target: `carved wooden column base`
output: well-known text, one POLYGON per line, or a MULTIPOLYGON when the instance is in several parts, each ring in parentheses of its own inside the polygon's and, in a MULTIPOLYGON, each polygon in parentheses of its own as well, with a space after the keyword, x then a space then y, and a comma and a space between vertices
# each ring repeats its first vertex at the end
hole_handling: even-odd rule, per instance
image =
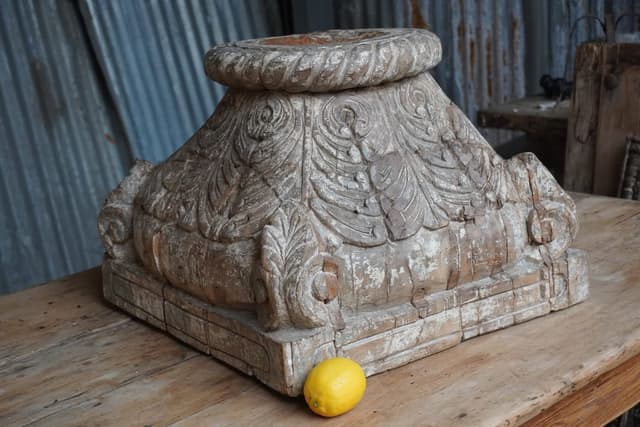
POLYGON ((287 394, 298 395, 305 376, 317 361, 342 354, 362 364, 368 376, 448 348, 469 338, 540 316, 586 299, 588 289, 586 254, 569 249, 578 230, 575 204, 534 155, 526 152, 507 160, 500 158, 463 113, 449 100, 428 71, 441 60, 441 44, 434 34, 417 28, 337 31, 245 41, 214 47, 204 58, 208 76, 231 87, 212 115, 172 156, 155 166, 141 161, 108 197, 97 221, 107 255, 104 265, 104 292, 107 299, 130 313, 287 394))
POLYGON ((310 329, 281 329, 270 332, 264 331, 254 313, 215 307, 191 296, 169 284, 152 279, 136 264, 106 259, 104 265, 104 294, 107 300, 140 319, 174 336, 189 345, 258 379, 273 389, 291 396, 299 395, 308 370, 327 357, 346 356, 360 363, 368 376, 394 368, 452 347, 464 340, 526 321, 581 302, 588 296, 588 278, 586 252, 570 248, 564 257, 554 262, 551 268, 524 263, 506 272, 449 290, 417 298, 413 302, 359 313, 350 318, 345 318, 346 328, 336 332, 330 327, 310 329))

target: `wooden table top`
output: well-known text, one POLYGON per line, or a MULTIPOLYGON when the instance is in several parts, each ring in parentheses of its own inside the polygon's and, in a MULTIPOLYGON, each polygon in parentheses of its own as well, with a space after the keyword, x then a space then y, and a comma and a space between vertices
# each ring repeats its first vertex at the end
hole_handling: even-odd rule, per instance
POLYGON ((478 111, 477 116, 477 122, 480 127, 518 130, 533 134, 550 135, 566 137, 568 121, 570 110, 570 99, 559 102, 547 99, 542 96, 533 97, 516 99, 503 103, 491 105, 478 111))
MULTIPOLYGON (((525 422, 578 390, 603 390, 593 380, 626 362, 624 377, 640 401, 640 369, 630 369, 640 365, 640 229, 640 203, 607 198, 578 196, 581 230, 575 246, 590 251, 592 297, 585 303, 535 320, 467 341, 452 349, 368 379, 368 388, 362 403, 349 413, 329 421, 313 415, 301 399, 285 398, 231 368, 186 347, 170 337, 114 309, 101 298, 99 269, 93 269, 0 299, 0 425, 173 425, 186 426, 213 425, 312 425, 335 426, 370 425, 473 426, 515 425, 525 422)), ((580 408, 587 408, 596 401, 592 398, 580 408)), ((536 418, 540 420, 553 413, 553 409, 536 418)), ((584 419, 572 425, 590 425, 584 419)), ((627 408, 619 408, 610 418, 627 408)))

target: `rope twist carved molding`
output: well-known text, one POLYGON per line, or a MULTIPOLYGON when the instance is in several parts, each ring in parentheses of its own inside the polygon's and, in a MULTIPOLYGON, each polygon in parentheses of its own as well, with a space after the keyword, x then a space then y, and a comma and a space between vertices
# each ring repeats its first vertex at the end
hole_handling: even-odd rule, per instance
MULTIPOLYGON (((97 222, 109 259, 142 269, 146 278, 180 290, 210 307, 252 314, 262 329, 272 331, 280 342, 317 333, 327 341, 303 344, 315 349, 312 358, 350 351, 338 343, 356 336, 364 340, 380 331, 367 313, 376 313, 376 318, 392 317, 397 328, 424 330, 417 319, 443 318, 462 331, 450 336, 451 342, 508 325, 505 319, 526 319, 584 300, 588 287, 585 256, 569 248, 578 230, 574 203, 532 153, 503 160, 462 113, 446 96, 427 70, 439 62, 442 50, 436 35, 419 29, 341 31, 245 41, 213 48, 204 59, 208 76, 231 87, 208 121, 181 147, 159 166, 140 163, 108 198, 97 222), (496 301, 471 309, 475 299, 493 295, 494 289, 504 289, 496 301), (498 310, 496 319, 482 320, 486 311, 498 310), (533 307, 522 308, 527 301, 536 301, 533 307), (436 309, 452 309, 441 316, 436 309)), ((376 353, 380 358, 367 373, 406 363, 407 356, 383 359, 395 351, 406 354, 398 342, 352 355, 355 359, 376 353)), ((296 393, 301 369, 295 375, 278 377, 289 393, 296 393)), ((234 332, 263 348, 265 336, 256 339, 244 326, 234 332)), ((251 364, 244 346, 238 356, 242 362, 251 364)), ((221 352, 230 355, 226 339, 220 338, 221 352)))
POLYGON ((210 50, 205 57, 205 70, 210 78, 230 87, 255 90, 268 90, 292 92, 321 92, 336 91, 360 87, 369 87, 417 75, 437 65, 441 61, 442 52, 440 40, 433 33, 402 29, 372 29, 368 30, 339 30, 317 33, 243 41, 217 46, 210 50))

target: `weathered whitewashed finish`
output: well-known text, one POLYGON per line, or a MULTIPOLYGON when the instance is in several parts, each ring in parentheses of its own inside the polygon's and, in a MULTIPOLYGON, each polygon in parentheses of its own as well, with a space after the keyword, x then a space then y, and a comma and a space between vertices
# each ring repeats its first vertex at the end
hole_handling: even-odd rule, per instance
POLYGON ((207 75, 231 87, 210 119, 167 160, 153 168, 141 161, 107 200, 99 218, 99 229, 107 251, 104 287, 106 297, 115 304, 287 394, 298 394, 307 371, 319 360, 341 353, 358 361, 369 375, 432 354, 466 339, 536 317, 584 300, 589 293, 586 254, 569 248, 577 231, 575 204, 533 154, 523 154, 506 161, 500 158, 427 72, 441 60, 439 39, 427 30, 381 29, 330 32, 246 41, 214 48, 205 57, 207 75))

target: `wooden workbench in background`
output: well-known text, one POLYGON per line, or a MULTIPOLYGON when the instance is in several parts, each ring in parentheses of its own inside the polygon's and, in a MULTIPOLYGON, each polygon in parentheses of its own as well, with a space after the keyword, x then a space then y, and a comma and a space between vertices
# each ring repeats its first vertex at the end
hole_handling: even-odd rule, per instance
POLYGON ((542 96, 531 97, 512 100, 504 103, 491 105, 478 111, 477 116, 478 127, 518 130, 529 134, 559 137, 562 142, 566 139, 569 114, 569 100, 557 102, 547 99, 542 96))
POLYGON ((554 175, 561 185, 564 176, 565 156, 570 101, 566 100, 558 102, 547 99, 542 96, 535 96, 526 98, 516 99, 504 103, 491 105, 477 112, 477 123, 480 128, 504 129, 524 132, 526 136, 525 144, 506 144, 494 148, 502 155, 508 157, 518 152, 527 151, 533 152, 554 175))
POLYGON ((468 341, 449 350, 398 369, 369 378, 368 389, 361 404, 350 413, 328 421, 311 414, 301 399, 289 399, 278 395, 252 379, 181 344, 170 337, 119 312, 101 299, 99 269, 94 269, 26 291, 0 298, 0 425, 14 425, 211 425, 320 425, 327 426, 368 425, 474 426, 515 425, 528 421, 534 425, 549 425, 554 420, 564 420, 567 425, 599 425, 617 416, 640 399, 640 202, 594 197, 578 197, 581 229, 576 246, 590 251, 592 296, 586 303, 519 325, 468 341))

